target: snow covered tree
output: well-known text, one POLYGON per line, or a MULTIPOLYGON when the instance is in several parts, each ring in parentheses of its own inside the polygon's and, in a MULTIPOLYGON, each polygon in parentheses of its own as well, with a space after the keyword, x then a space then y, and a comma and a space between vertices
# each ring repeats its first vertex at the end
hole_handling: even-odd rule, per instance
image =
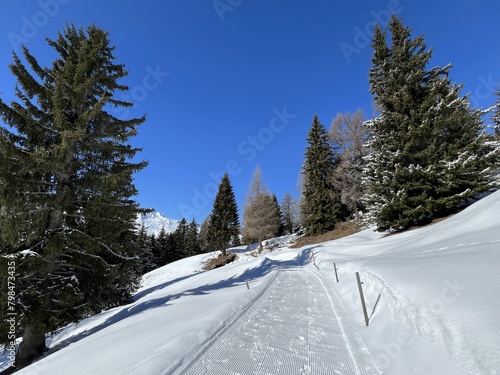
POLYGON ((262 241, 269 238, 276 236, 279 230, 281 223, 277 201, 273 197, 262 182, 262 176, 260 168, 257 166, 254 172, 246 199, 247 203, 244 210, 243 221, 243 234, 245 239, 249 241, 257 241, 259 244, 259 251, 262 251, 262 241))
POLYGON ((219 185, 210 216, 207 234, 208 241, 212 249, 220 250, 223 256, 227 256, 227 247, 236 241, 240 233, 240 226, 236 201, 232 186, 229 177, 227 173, 225 173, 219 185))
POLYGON ((0 115, 7 126, 0 126, 0 240, 11 247, 11 251, 2 251, 1 258, 16 263, 16 311, 22 340, 15 361, 18 368, 26 366, 45 350, 45 334, 73 321, 119 304, 128 299, 136 285, 138 262, 135 244, 135 218, 140 210, 133 198, 137 193, 131 175, 147 166, 145 162, 130 163, 139 150, 127 144, 145 118, 121 120, 107 112, 112 107, 129 107, 133 104, 114 99, 115 92, 128 90, 119 80, 127 75, 124 65, 115 63, 107 32, 95 26, 78 30, 70 24, 55 40, 46 40, 58 55, 51 67, 42 67, 27 49, 23 48, 24 61, 15 53, 10 68, 18 83, 15 92, 18 100, 8 104, 0 99, 0 115))
POLYGON ((318 235, 334 229, 340 213, 340 193, 334 182, 333 173, 335 168, 338 163, 338 157, 331 145, 331 140, 325 127, 321 124, 317 115, 314 115, 311 128, 308 134, 307 140, 308 144, 305 154, 305 159, 302 170, 303 178, 301 205, 301 221, 306 230, 306 235, 318 235))
POLYGON ((298 209, 298 205, 289 192, 287 192, 283 198, 281 202, 281 215, 284 233, 292 234, 299 221, 298 217, 299 215, 298 209))
POLYGON ((444 215, 455 209, 464 201, 490 189, 492 185, 492 164, 495 157, 493 149, 485 141, 485 134, 480 111, 471 109, 468 98, 459 96, 461 87, 451 83, 449 76, 450 66, 427 69, 433 50, 427 50, 422 36, 412 39, 410 29, 398 18, 393 16, 388 24, 392 39, 387 41, 387 31, 378 26, 374 30, 372 67, 370 71, 370 90, 380 113, 370 124, 372 138, 368 145, 373 149, 368 159, 366 182, 369 188, 367 200, 373 218, 379 229, 399 229, 424 223, 432 218, 444 215))
POLYGON ((334 171, 335 184, 340 188, 341 201, 347 211, 347 216, 354 216, 357 220, 359 213, 363 208, 362 199, 365 194, 365 188, 363 185, 363 172, 366 163, 365 158, 369 153, 366 144, 369 139, 370 135, 369 127, 363 121, 364 115, 361 110, 357 110, 354 114, 349 113, 339 114, 333 120, 329 134, 332 141, 338 148, 339 156, 339 162, 334 171))

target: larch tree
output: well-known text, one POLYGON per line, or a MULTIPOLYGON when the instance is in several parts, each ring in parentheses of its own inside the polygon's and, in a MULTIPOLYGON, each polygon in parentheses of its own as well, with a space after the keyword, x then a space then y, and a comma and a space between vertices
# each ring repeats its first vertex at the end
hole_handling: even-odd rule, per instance
POLYGON ((331 140, 327 131, 324 126, 320 123, 318 116, 314 115, 311 128, 309 131, 307 140, 308 144, 306 149, 302 172, 303 179, 300 209, 301 213, 301 222, 305 228, 307 236, 318 235, 334 229, 340 215, 340 192, 338 188, 335 184, 333 173, 339 161, 338 155, 332 147, 331 140))
POLYGON ((363 173, 366 163, 365 157, 369 154, 369 149, 365 146, 370 137, 370 132, 369 128, 364 121, 364 115, 361 110, 357 110, 354 114, 348 113, 340 113, 333 119, 329 134, 332 141, 337 147, 339 155, 339 162, 336 166, 334 173, 335 183, 340 191, 341 202, 347 211, 345 215, 358 219, 360 211, 364 209, 362 201, 365 194, 365 188, 363 184, 363 173))
POLYGON ((427 50, 423 36, 412 39, 410 30, 398 17, 392 16, 388 27, 391 37, 389 42, 386 31, 376 25, 372 46, 374 50, 370 72, 370 88, 379 114, 370 124, 372 138, 368 144, 372 151, 368 158, 366 183, 369 189, 367 201, 373 219, 380 230, 405 228, 425 223, 434 217, 442 216, 458 208, 464 201, 492 188, 492 166, 496 157, 494 148, 485 141, 486 135, 479 110, 472 110, 467 96, 460 96, 461 85, 453 84, 449 78, 450 66, 427 69, 433 50, 427 50))
POLYGON ((284 233, 291 234, 293 233, 295 228, 299 222, 298 215, 299 217, 299 209, 297 203, 288 191, 283 198, 280 205, 281 209, 281 216, 283 227, 284 233))
POLYGON ((135 242, 135 219, 140 210, 133 198, 137 193, 131 175, 147 166, 145 162, 130 162, 139 150, 128 143, 146 117, 123 120, 115 117, 108 111, 114 107, 132 107, 132 103, 115 99, 115 93, 129 89, 118 81, 127 75, 124 65, 116 63, 107 33, 93 24, 85 30, 69 25, 53 40, 46 40, 58 55, 51 67, 42 67, 24 46, 22 56, 14 55, 10 68, 17 81, 15 92, 18 100, 8 104, 0 99, 0 114, 6 126, 0 126, 0 241, 10 246, 2 251, 0 262, 14 262, 16 266, 16 299, 14 309, 17 316, 16 333, 23 337, 14 362, 17 368, 25 367, 46 350, 45 335, 61 326, 124 302, 128 299, 136 286, 139 264, 135 242))
POLYGON ((230 245, 238 242, 238 238, 240 234, 240 226, 238 214, 238 209, 233 189, 228 175, 226 172, 220 182, 209 219, 207 231, 207 239, 210 247, 215 250, 220 250, 223 256, 227 256, 227 250, 230 245))
POLYGON ((259 251, 262 251, 262 241, 269 238, 276 236, 279 230, 281 223, 278 204, 265 186, 262 181, 262 174, 259 166, 257 166, 254 172, 246 199, 247 203, 244 210, 243 221, 243 232, 244 238, 250 241, 257 241, 259 244, 259 251))

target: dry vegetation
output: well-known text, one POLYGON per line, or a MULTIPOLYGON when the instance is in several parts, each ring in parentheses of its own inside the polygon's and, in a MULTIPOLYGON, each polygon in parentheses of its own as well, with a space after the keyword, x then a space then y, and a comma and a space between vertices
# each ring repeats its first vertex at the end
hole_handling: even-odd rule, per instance
POLYGON ((343 222, 337 224, 335 229, 326 233, 317 236, 303 237, 299 238, 290 248, 299 248, 308 245, 320 243, 341 238, 358 232, 361 230, 360 225, 354 222, 343 222))
POLYGON ((212 258, 205 263, 202 268, 202 269, 206 271, 221 267, 225 265, 235 261, 237 257, 236 254, 230 254, 224 255, 220 254, 216 257, 212 258))

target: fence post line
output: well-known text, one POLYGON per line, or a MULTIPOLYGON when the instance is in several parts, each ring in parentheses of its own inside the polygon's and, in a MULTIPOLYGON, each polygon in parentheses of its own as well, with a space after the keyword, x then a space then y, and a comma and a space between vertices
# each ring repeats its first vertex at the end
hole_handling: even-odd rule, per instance
POLYGON ((336 280, 337 284, 339 282, 337 270, 336 264, 334 261, 333 266, 334 264, 334 268, 336 280))
POLYGON ((359 274, 360 273, 356 272, 356 276, 358 287, 359 292, 362 306, 363 310, 364 317, 366 325, 367 327, 369 324, 369 320, 366 308, 362 286, 362 285, 359 274))

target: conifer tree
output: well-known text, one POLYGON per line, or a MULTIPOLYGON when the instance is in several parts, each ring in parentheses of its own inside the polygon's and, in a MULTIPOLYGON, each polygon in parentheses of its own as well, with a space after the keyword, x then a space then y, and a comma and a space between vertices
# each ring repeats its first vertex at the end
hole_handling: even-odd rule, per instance
POLYGON ((169 235, 166 231, 163 225, 158 234, 155 238, 154 237, 156 254, 155 255, 155 261, 158 267, 164 266, 172 261, 172 258, 170 254, 170 246, 169 235))
POLYGON ((140 261, 141 267, 141 275, 149 272, 156 268, 156 265, 154 261, 154 256, 150 238, 147 233, 144 225, 141 226, 137 235, 136 245, 139 253, 141 262, 140 261))
POLYGON ((244 224, 243 233, 246 240, 259 243, 259 251, 262 251, 262 241, 269 238, 276 236, 279 230, 281 222, 279 214, 279 206, 263 183, 260 168, 257 166, 254 172, 247 196, 247 204, 245 207, 243 218, 244 224))
POLYGON ((487 145, 480 111, 472 110, 467 97, 459 96, 461 87, 451 83, 449 76, 450 66, 426 69, 433 51, 427 49, 422 36, 412 39, 410 29, 398 18, 393 16, 388 24, 392 39, 387 41, 387 33, 378 26, 374 30, 372 67, 370 71, 370 89, 380 114, 370 123, 372 138, 369 144, 373 152, 368 159, 366 183, 369 187, 368 203, 373 217, 379 229, 399 229, 424 223, 432 218, 444 215, 456 208, 467 199, 492 188, 492 163, 495 157, 493 148, 487 145))
POLYGON ((201 248, 198 230, 198 226, 195 220, 193 219, 188 226, 186 238, 186 256, 191 256, 196 255, 201 253, 201 248))
POLYGON ((240 226, 238 214, 238 209, 233 189, 228 175, 226 172, 220 182, 213 206, 209 221, 207 236, 210 247, 215 250, 220 250, 223 256, 227 256, 227 249, 230 244, 235 242, 240 233, 240 226))
POLYGON ((137 194, 131 175, 145 167, 146 162, 129 162, 139 150, 127 143, 145 118, 121 120, 107 112, 112 107, 129 107, 133 104, 114 99, 115 92, 128 90, 119 80, 127 75, 124 65, 115 63, 107 32, 95 26, 78 30, 70 24, 57 38, 48 42, 58 55, 51 67, 42 67, 28 49, 22 48, 23 56, 14 55, 11 71, 17 80, 16 93, 18 100, 8 104, 0 99, 0 114, 8 128, 0 125, 0 240, 13 247, 11 252, 2 252, 2 259, 15 262, 17 266, 17 296, 18 332, 23 339, 16 356, 16 366, 21 369, 45 351, 45 334, 73 321, 118 304, 128 299, 135 287, 138 264, 134 237, 136 216, 140 210, 132 198, 137 194))
POLYGON ((338 157, 331 145, 331 140, 325 128, 320 122, 318 116, 314 115, 311 128, 307 139, 308 145, 306 149, 302 173, 303 177, 301 204, 301 220, 306 230, 306 235, 318 235, 334 229, 340 213, 340 193, 334 184, 333 173, 334 169, 338 162, 338 157))

